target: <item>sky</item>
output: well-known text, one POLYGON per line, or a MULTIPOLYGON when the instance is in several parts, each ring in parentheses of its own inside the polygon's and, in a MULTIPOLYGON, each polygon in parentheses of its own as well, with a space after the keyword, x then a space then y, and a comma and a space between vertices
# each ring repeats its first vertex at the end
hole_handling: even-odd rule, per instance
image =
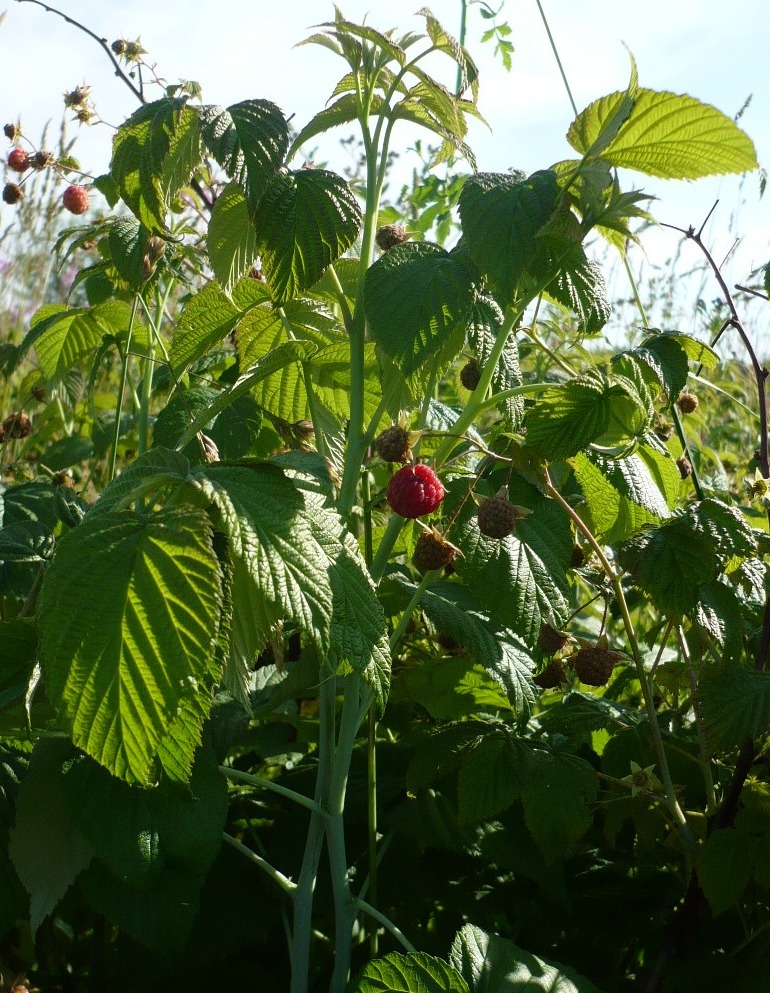
MULTIPOLYGON (((572 154, 564 136, 574 115, 538 9, 543 8, 579 111, 596 98, 627 86, 630 50, 636 61, 642 87, 688 93, 734 117, 751 98, 739 121, 755 142, 760 163, 770 162, 770 75, 767 64, 770 39, 765 0, 644 0, 506 0, 497 20, 510 23, 513 67, 506 73, 491 44, 480 44, 481 33, 490 26, 472 0, 468 6, 466 43, 480 67, 480 108, 491 130, 474 121, 468 138, 482 171, 503 172, 513 167, 530 173, 572 154)), ((321 109, 346 67, 331 52, 316 46, 296 47, 314 25, 333 18, 333 5, 325 0, 291 0, 283 5, 227 0, 198 5, 186 0, 60 0, 59 8, 107 40, 139 38, 167 82, 193 78, 202 84, 204 102, 225 105, 249 98, 272 99, 299 128, 321 109)), ((94 41, 34 3, 6 0, 6 17, 0 28, 0 114, 5 122, 21 118, 26 133, 35 141, 48 119, 57 127, 63 112, 62 93, 82 83, 89 84, 102 118, 117 125, 137 106, 131 94, 115 76, 103 52, 94 41)), ((655 181, 638 174, 624 176, 625 186, 641 187, 659 198, 652 210, 660 220, 680 227, 699 226, 718 199, 706 231, 715 259, 729 258, 724 272, 732 282, 745 281, 753 268, 770 261, 770 193, 760 201, 758 173, 744 177, 721 177, 689 183, 655 181)), ((423 31, 418 0, 338 0, 346 18, 382 29, 423 31)), ((103 124, 86 129, 72 125, 70 134, 78 134, 76 153, 85 170, 97 175, 107 170, 112 130, 103 124)), ((676 231, 645 231, 639 265, 661 270, 681 246, 676 231)), ((460 29, 460 0, 425 0, 435 16, 456 36, 460 29)), ((319 157, 341 169, 340 131, 318 139, 319 157)), ((691 245, 683 247, 681 264, 685 269, 700 262, 691 245)), ((448 60, 444 82, 454 85, 453 69, 448 60)))

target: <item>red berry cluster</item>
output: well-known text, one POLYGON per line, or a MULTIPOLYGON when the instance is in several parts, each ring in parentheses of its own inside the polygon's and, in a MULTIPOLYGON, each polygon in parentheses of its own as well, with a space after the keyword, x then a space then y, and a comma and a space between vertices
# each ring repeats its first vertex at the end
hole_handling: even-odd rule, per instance
MULTIPOLYGON (((19 204, 24 199, 24 193, 21 185, 27 177, 23 175, 30 170, 41 171, 51 166, 59 169, 53 154, 44 150, 29 152, 18 143, 24 138, 19 124, 6 124, 3 129, 4 133, 14 144, 7 157, 6 166, 9 171, 23 177, 18 183, 11 181, 6 182, 2 190, 2 200, 9 205, 19 204)), ((62 198, 62 205, 68 211, 76 215, 83 215, 89 208, 89 188, 79 184, 72 184, 65 189, 62 198)), ((71 94, 65 96, 65 101, 78 98, 82 103, 88 88, 81 87, 71 94)))

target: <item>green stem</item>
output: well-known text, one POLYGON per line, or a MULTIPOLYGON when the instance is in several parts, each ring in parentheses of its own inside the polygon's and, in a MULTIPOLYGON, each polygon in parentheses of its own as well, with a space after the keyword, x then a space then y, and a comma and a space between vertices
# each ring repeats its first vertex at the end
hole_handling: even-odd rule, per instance
POLYGON ((396 628, 390 637, 389 644, 391 654, 395 649, 406 630, 413 614, 419 604, 423 594, 429 583, 435 577, 436 571, 425 573, 410 600, 402 615, 396 628))
POLYGON ((677 632, 681 653, 687 667, 689 679, 692 705, 695 717, 695 726, 699 744, 700 758, 700 764, 703 774, 707 800, 707 816, 712 816, 718 807, 714 781, 710 762, 708 758, 708 748, 698 701, 697 683, 696 674, 683 628, 680 624, 677 628, 677 632))
POLYGON ((340 728, 329 790, 327 811, 330 816, 326 826, 326 835, 335 911, 335 963, 329 993, 344 993, 349 977, 352 947, 352 930, 355 917, 355 902, 350 889, 344 830, 345 797, 352 754, 360 724, 362 684, 361 678, 358 674, 345 677, 343 704, 340 719, 340 728))
POLYGON ((577 107, 570 88, 562 62, 560 58, 559 54, 540 0, 536 0, 537 5, 554 55, 565 87, 574 115, 577 116, 578 112, 577 107))
POLYGON ((370 574, 376 585, 381 580, 393 549, 403 528, 406 523, 405 519, 394 513, 390 518, 385 532, 378 547, 370 569, 370 574))
MULTIPOLYGON (((367 769, 368 855, 368 880, 370 897, 375 908, 378 901, 378 818, 377 795, 377 719, 375 707, 371 707, 368 716, 367 769)), ((377 957, 379 950, 378 929, 372 928, 369 937, 370 956, 377 957)))
MULTIPOLYGON (((294 915, 292 949, 292 968, 290 993, 307 993, 309 986, 309 971, 313 901, 319 863, 323 845, 325 818, 313 811, 310 818, 302 863, 294 896, 294 915)), ((315 803, 323 809, 328 794, 335 748, 336 702, 336 676, 327 662, 321 665, 319 692, 319 759, 315 793, 315 803)))
POLYGON ((297 885, 273 866, 264 858, 224 831, 222 835, 224 841, 246 857, 261 869, 277 883, 283 891, 289 895, 294 897, 297 885))
POLYGON ((220 765, 220 771, 230 780, 247 784, 259 789, 265 789, 287 798, 321 816, 326 817, 326 813, 315 800, 288 788, 272 780, 260 777, 229 767, 220 765))
MULTIPOLYGON (((483 404, 495 370, 505 347, 509 335, 520 319, 523 311, 510 308, 506 313, 504 324, 498 333, 493 347, 487 360, 481 370, 479 383, 468 399, 463 411, 453 426, 453 434, 462 435, 474 423, 483 404)), ((435 456, 436 463, 442 466, 458 443, 456 439, 448 438, 438 449, 435 456)))
POLYGON ((355 910, 365 913, 386 928, 400 943, 407 953, 413 953, 418 950, 412 945, 400 929, 388 918, 373 906, 365 900, 357 899, 354 904, 355 910))
POLYGON ((133 300, 127 333, 126 342, 122 362, 121 379, 116 409, 115 427, 113 434, 113 442, 110 454, 108 474, 108 481, 112 481, 115 476, 118 445, 119 444, 123 402, 128 380, 128 362, 130 345, 139 304, 139 295, 135 295, 133 300))

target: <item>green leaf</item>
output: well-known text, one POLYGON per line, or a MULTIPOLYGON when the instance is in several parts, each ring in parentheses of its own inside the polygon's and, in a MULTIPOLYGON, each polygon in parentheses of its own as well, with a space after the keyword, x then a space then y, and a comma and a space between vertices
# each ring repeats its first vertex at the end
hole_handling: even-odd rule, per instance
POLYGON ((464 239, 474 263, 487 278, 492 292, 501 305, 513 304, 522 277, 540 249, 540 243, 536 236, 550 218, 560 192, 556 175, 553 171, 539 171, 526 178, 504 174, 481 173, 469 178, 465 183, 459 200, 459 209, 464 239))
MULTIPOLYGON (((632 109, 614 138, 600 154, 615 167, 632 169, 665 179, 696 179, 711 175, 746 172, 757 168, 756 152, 752 142, 730 117, 690 96, 640 88, 635 96, 632 109)), ((567 139, 580 152, 593 152, 589 147, 600 134, 607 106, 623 98, 620 94, 613 94, 593 103, 579 116, 567 139)))
POLYGON ((249 209, 252 215, 282 164, 288 148, 289 128, 284 116, 276 105, 267 100, 246 100, 228 107, 204 106, 199 109, 202 129, 201 136, 207 148, 227 174, 243 191, 249 209))
POLYGON ((554 266, 557 274, 547 283, 547 295, 576 316, 579 332, 585 335, 599 334, 611 316, 611 307, 608 299, 606 286, 601 269, 597 263, 589 259, 580 245, 560 243, 554 255, 554 266))
POLYGON ((254 214, 258 250, 268 284, 277 303, 283 303, 313 285, 323 274, 327 267, 356 241, 361 223, 361 209, 347 183, 334 173, 326 170, 301 170, 279 174, 270 183, 254 214))
POLYGON ((162 234, 166 231, 165 216, 172 200, 189 179, 200 160, 200 127, 197 113, 182 99, 164 98, 139 108, 118 130, 113 140, 112 177, 122 198, 140 223, 152 234, 162 234))
POLYGON ((276 466, 264 464, 253 466, 209 466, 193 471, 192 481, 219 510, 219 525, 227 535, 233 557, 242 563, 252 580, 254 593, 260 601, 256 624, 261 617, 262 634, 267 640, 272 623, 283 616, 297 624, 313 638, 321 654, 342 671, 360 671, 373 686, 380 704, 384 704, 390 669, 384 618, 356 545, 337 515, 316 507, 306 507, 302 494, 276 466))
POLYGON ((465 556, 456 560, 456 569, 494 620, 518 634, 527 645, 534 645, 543 621, 549 617, 557 623, 568 616, 567 595, 568 585, 566 572, 572 547, 571 532, 568 517, 554 502, 544 497, 518 477, 512 477, 510 492, 512 502, 532 510, 531 514, 519 520, 515 532, 502 540, 488 538, 479 531, 475 515, 467 511, 455 539, 465 556))
POLYGON ((765 735, 770 729, 770 672, 741 669, 709 673, 701 678, 699 689, 702 719, 710 751, 739 747, 748 739, 765 735))
POLYGON ((744 653, 744 627, 741 601, 733 589, 718 580, 702 584, 699 588, 699 599, 693 617, 693 623, 709 635, 714 644, 721 650, 721 662, 739 662, 744 653))
POLYGON ((149 517, 107 512, 89 517, 61 539, 56 556, 45 577, 39 599, 41 655, 48 692, 75 744, 126 782, 151 783, 160 742, 169 729, 184 699, 209 691, 209 659, 215 646, 221 598, 219 566, 212 548, 210 527, 205 513, 189 508, 166 510, 149 517))
MULTIPOLYGON (((210 406, 211 402, 218 396, 218 391, 202 386, 194 386, 189 389, 175 392, 168 404, 160 411, 153 425, 152 436, 152 446, 167 449, 174 449, 192 421, 210 406)), ((201 461, 203 457, 199 443, 195 440, 187 444, 182 454, 192 462, 201 461)), ((210 427, 207 423, 205 430, 210 427)))
POLYGON ((233 290, 233 298, 229 297, 216 282, 210 282, 187 300, 177 322, 170 349, 170 363, 175 375, 180 376, 191 363, 205 355, 211 347, 223 341, 234 329, 245 312, 270 299, 269 291, 264 284, 256 280, 247 278, 238 283, 233 290))
POLYGON ((579 757, 565 753, 551 753, 538 750, 532 752, 527 778, 522 794, 526 824, 547 861, 552 862, 561 857, 590 827, 592 818, 590 806, 598 794, 598 780, 594 768, 579 757))
MULTIPOLYGON (((293 142, 286 159, 291 160, 298 150, 311 139, 336 127, 358 119, 360 107, 360 98, 356 93, 348 92, 314 116, 310 122, 303 127, 293 142)), ((378 114, 382 105, 382 99, 374 93, 370 110, 373 115, 378 114)))
POLYGON ((461 823, 476 823, 487 819, 503 811, 521 796, 521 791, 526 779, 526 771, 530 749, 523 741, 512 734, 509 728, 501 725, 490 727, 489 732, 477 738, 463 753, 458 780, 458 818, 461 823))
POLYGON ((478 70, 468 51, 451 35, 444 28, 427 7, 423 7, 418 11, 419 15, 425 18, 427 32, 433 47, 449 56, 461 70, 460 93, 469 88, 475 89, 478 78, 478 70))
POLYGON ((520 948, 510 941, 497 935, 491 935, 474 925, 466 923, 455 937, 450 953, 450 963, 462 974, 473 993, 602 993, 594 984, 568 967, 532 954, 520 948))
POLYGON ((566 137, 571 146, 588 159, 603 155, 604 150, 612 143, 633 111, 639 90, 636 63, 631 57, 631 76, 628 87, 625 91, 612 93, 595 101, 575 118, 569 129, 566 137))
POLYGON ((63 767, 72 759, 73 751, 69 742, 53 739, 37 742, 17 797, 15 826, 9 832, 9 854, 20 879, 30 896, 30 925, 33 939, 41 923, 55 908, 75 880, 91 861, 95 854, 86 835, 79 827, 68 803, 62 775, 63 767))
POLYGON ((226 293, 230 293, 236 282, 250 270, 256 255, 256 233, 245 196, 237 183, 230 183, 223 190, 214 204, 207 231, 207 247, 210 263, 216 277, 226 293))
POLYGON ((437 721, 455 720, 475 714, 486 714, 498 711, 509 713, 512 709, 506 695, 499 684, 485 668, 463 653, 458 657, 422 660, 418 666, 401 670, 391 692, 391 699, 395 702, 406 702, 422 706, 437 721))
POLYGON ((160 448, 154 448, 139 456, 120 473, 103 491, 98 501, 90 507, 89 514, 94 515, 129 507, 136 500, 157 492, 166 487, 176 487, 186 479, 190 466, 189 460, 180 453, 160 448))
POLYGON ((659 334, 645 338, 639 346, 626 353, 648 367, 661 387, 672 401, 676 399, 687 383, 688 371, 688 357, 679 336, 675 334, 659 334))
POLYGON ((113 300, 90 308, 77 308, 64 310, 34 324, 20 347, 22 354, 34 345, 42 371, 48 381, 55 383, 61 381, 65 374, 85 359, 91 359, 96 350, 105 338, 118 338, 126 334, 131 318, 131 306, 123 301, 113 300))
POLYGON ((455 583, 439 581, 429 585, 423 595, 421 605, 427 615, 440 631, 460 643, 503 689, 515 713, 528 717, 534 707, 535 693, 532 681, 533 662, 526 648, 513 632, 491 622, 469 588, 455 583))
POLYGON ((365 286, 365 304, 367 320, 374 340, 385 353, 394 359, 401 370, 408 377, 447 344, 456 340, 458 352, 463 341, 457 334, 464 334, 473 297, 472 275, 460 257, 430 243, 408 243, 387 251, 367 270, 365 286))
POLYGON ((751 878, 751 863, 749 839, 743 831, 733 828, 713 831, 708 837, 705 843, 698 851, 696 862, 698 880, 715 916, 729 909, 738 906, 742 895, 751 878))
POLYGON ((148 248, 150 233, 133 217, 118 217, 110 228, 108 239, 110 259, 121 277, 133 291, 140 289, 147 280, 144 261, 148 248))
POLYGON ((349 988, 349 993, 470 993, 468 985, 458 972, 441 959, 419 952, 409 954, 391 953, 382 958, 370 960, 349 988))

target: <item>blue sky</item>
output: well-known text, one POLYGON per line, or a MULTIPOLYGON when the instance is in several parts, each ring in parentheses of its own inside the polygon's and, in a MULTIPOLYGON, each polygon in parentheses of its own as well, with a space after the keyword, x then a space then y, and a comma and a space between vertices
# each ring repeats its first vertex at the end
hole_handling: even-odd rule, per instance
MULTIPOLYGON (((635 57, 642 86, 692 95, 733 116, 752 97, 740 122, 757 146, 760 162, 770 161, 770 76, 767 65, 770 36, 763 0, 739 0, 730 5, 721 0, 541 0, 578 107, 627 84, 629 69, 628 47, 635 57)), ((203 84, 205 102, 225 104, 254 96, 274 100, 300 126, 322 107, 345 68, 329 51, 313 46, 294 48, 312 25, 333 17, 333 4, 316 0, 289 0, 284 4, 223 0, 200 7, 185 0, 135 0, 107 3, 96 0, 62 0, 60 8, 109 40, 139 37, 167 81, 193 77, 203 84)), ((480 107, 493 131, 474 125, 470 140, 482 171, 541 169, 570 154, 564 136, 573 115, 535 0, 507 0, 500 18, 511 23, 514 48, 512 72, 506 73, 488 45, 478 43, 487 24, 472 3, 468 9, 468 43, 481 68, 480 107)), ((94 42, 38 6, 8 1, 6 18, 0 29, 0 104, 3 121, 21 118, 27 133, 35 140, 47 120, 60 121, 63 91, 88 82, 102 116, 115 125, 134 109, 133 98, 112 74, 109 63, 94 42)), ((660 197, 653 210, 660 219, 683 227, 698 226, 718 198, 720 202, 707 228, 715 256, 721 260, 740 238, 726 271, 732 281, 744 280, 751 269, 770 260, 770 196, 759 202, 757 174, 746 178, 722 177, 692 183, 656 182, 637 175, 629 180, 660 197)), ((365 0, 339 0, 347 18, 401 31, 422 29, 418 0, 390 0, 384 5, 365 0)), ((96 175, 107 169, 111 131, 101 126, 79 130, 77 153, 85 169, 96 175)), ((651 266, 660 265, 677 250, 676 234, 664 230, 644 235, 651 266)), ((429 0, 427 5, 450 32, 459 33, 460 0, 429 0)), ((333 164, 339 153, 336 134, 319 140, 321 156, 333 164)), ((454 76, 450 66, 445 81, 452 86, 454 76)))

